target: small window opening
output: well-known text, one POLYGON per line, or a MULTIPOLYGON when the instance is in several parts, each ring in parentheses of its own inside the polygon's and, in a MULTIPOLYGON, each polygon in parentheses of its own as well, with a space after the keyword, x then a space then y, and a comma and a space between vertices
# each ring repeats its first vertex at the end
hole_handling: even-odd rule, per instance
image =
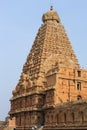
POLYGON ((81 90, 81 82, 77 82, 77 90, 81 90))
POLYGON ((81 77, 81 71, 78 71, 78 77, 81 77))

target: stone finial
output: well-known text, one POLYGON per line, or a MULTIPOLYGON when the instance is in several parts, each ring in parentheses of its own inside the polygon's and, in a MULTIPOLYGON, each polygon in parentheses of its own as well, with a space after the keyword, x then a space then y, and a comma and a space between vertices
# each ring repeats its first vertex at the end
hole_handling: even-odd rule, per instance
POLYGON ((53 10, 53 6, 51 6, 50 9, 51 10, 46 13, 44 15, 43 13, 42 20, 44 23, 48 21, 48 20, 52 21, 56 21, 56 22, 60 23, 60 19, 56 11, 53 10))

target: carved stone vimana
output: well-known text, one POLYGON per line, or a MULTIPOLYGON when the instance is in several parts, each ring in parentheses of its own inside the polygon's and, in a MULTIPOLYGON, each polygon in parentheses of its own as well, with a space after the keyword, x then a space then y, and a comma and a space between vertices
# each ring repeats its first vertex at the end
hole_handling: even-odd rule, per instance
POLYGON ((24 65, 23 68, 19 81, 16 87, 13 91, 13 96, 10 101, 11 101, 11 109, 9 113, 11 117, 15 117, 16 119, 16 130, 30 130, 36 128, 34 127, 38 127, 38 130, 40 129, 49 130, 61 129, 63 127, 71 127, 76 130, 76 126, 82 127, 87 125, 87 109, 86 111, 87 106, 86 102, 87 98, 87 70, 83 69, 80 68, 77 58, 72 48, 71 44, 69 40, 66 32, 63 26, 57 13, 52 8, 46 13, 42 16, 43 23, 39 29, 36 37, 30 52, 24 65))

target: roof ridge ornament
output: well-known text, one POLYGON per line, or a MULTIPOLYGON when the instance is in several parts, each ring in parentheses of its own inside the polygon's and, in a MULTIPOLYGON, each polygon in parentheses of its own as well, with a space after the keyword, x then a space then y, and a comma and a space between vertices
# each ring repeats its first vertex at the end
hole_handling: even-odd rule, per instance
POLYGON ((53 10, 53 6, 51 4, 50 9, 51 10, 53 10))
POLYGON ((44 14, 43 13, 42 20, 45 24, 47 21, 54 21, 52 22, 57 21, 55 22, 60 23, 60 19, 56 11, 53 10, 53 6, 50 6, 50 10, 44 14))

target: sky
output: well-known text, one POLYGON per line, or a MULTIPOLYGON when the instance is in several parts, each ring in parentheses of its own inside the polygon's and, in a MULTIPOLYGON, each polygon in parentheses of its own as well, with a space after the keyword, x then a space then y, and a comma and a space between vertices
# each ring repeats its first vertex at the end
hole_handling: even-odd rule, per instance
POLYGON ((15 87, 19 80, 22 69, 33 43, 38 30, 42 23, 42 15, 50 9, 50 5, 53 5, 54 11, 55 9, 58 13, 60 17, 61 21, 64 26, 72 45, 76 55, 77 55, 79 62, 81 66, 87 69, 87 12, 87 0, 0 0, 0 120, 4 120, 7 115, 8 117, 8 113, 10 109, 10 101, 9 101, 12 96, 12 91, 15 87))

